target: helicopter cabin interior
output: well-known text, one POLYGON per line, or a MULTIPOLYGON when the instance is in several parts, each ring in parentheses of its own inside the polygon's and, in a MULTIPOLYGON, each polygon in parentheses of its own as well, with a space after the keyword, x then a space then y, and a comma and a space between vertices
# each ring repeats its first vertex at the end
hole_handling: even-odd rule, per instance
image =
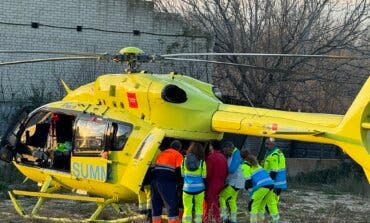
POLYGON ((103 151, 119 151, 123 149, 129 135, 133 128, 132 124, 119 122, 83 113, 77 113, 75 114, 63 111, 39 110, 31 115, 27 120, 22 131, 19 144, 22 152, 16 160, 21 163, 31 165, 68 172, 71 171, 71 156, 90 157, 101 157, 103 151))

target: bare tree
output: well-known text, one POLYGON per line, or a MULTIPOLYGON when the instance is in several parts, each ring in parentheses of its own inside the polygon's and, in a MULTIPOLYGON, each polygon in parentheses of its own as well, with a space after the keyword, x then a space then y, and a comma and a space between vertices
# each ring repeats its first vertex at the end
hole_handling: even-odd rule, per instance
MULTIPOLYGON (((254 0, 181 0, 175 1, 155 0, 158 10, 182 13, 190 26, 196 26, 214 34, 215 41, 214 52, 244 52, 314 54, 327 54, 369 56, 369 4, 366 0, 344 3, 340 0, 275 0, 264 1, 254 0)), ((288 110, 296 110, 328 112, 342 112, 349 102, 341 100, 348 95, 353 96, 370 72, 369 60, 336 61, 332 60, 321 61, 307 58, 259 57, 242 58, 233 56, 224 56, 216 59, 223 61, 250 64, 261 67, 257 70, 246 69, 245 67, 233 67, 215 66, 214 83, 229 93, 231 89, 233 96, 248 100, 255 105, 266 107, 276 107, 288 110), (323 104, 330 99, 334 104, 323 104)))

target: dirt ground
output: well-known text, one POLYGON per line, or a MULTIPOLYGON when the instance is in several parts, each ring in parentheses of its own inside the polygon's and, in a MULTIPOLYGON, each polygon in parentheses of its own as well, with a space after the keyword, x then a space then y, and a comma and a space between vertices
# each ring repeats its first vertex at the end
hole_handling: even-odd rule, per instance
MULTIPOLYGON (((339 222, 370 222, 370 199, 359 196, 344 193, 338 194, 314 190, 289 189, 283 192, 281 196, 280 208, 281 214, 281 222, 339 222)), ((92 203, 88 203, 72 201, 58 200, 47 200, 41 210, 41 215, 45 216, 62 217, 66 217, 74 219, 88 218, 91 213, 95 210, 96 205, 92 203)), ((43 221, 29 220, 22 219, 15 211, 10 200, 0 200, 0 222, 41 222, 43 221)), ((242 192, 239 197, 239 222, 248 222, 246 212, 246 206, 248 198, 245 192, 242 192)), ((19 201, 29 214, 37 199, 32 198, 20 198, 19 201)), ((103 212, 101 219, 110 219, 120 217, 110 208, 103 212)), ((128 207, 133 210, 137 207, 132 204, 128 205, 120 205, 124 208, 128 207)))

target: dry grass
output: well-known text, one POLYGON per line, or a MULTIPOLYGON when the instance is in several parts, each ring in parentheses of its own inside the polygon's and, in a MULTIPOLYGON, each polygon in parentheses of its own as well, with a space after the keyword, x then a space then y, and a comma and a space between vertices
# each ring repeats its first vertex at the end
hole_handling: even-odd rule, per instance
MULTIPOLYGON (((333 195, 329 195, 322 191, 290 189, 282 193, 280 205, 281 222, 362 222, 370 222, 370 200, 359 196, 347 194, 333 195)), ((41 209, 40 213, 42 216, 57 217, 68 217, 72 219, 82 219, 87 218, 92 214, 96 207, 96 205, 92 203, 72 201, 56 200, 46 200, 45 204, 41 209)), ((30 222, 23 219, 16 214, 9 200, 4 200, 0 202, 0 222, 30 222)), ((245 192, 241 192, 238 200, 239 214, 239 222, 247 222, 249 217, 246 212, 248 198, 245 192)), ((115 213, 113 209, 107 208, 102 214, 101 219, 112 219, 125 217, 115 213)), ((36 199, 30 198, 21 198, 20 201, 28 213, 32 210, 32 206, 36 203, 36 199)), ((136 209, 136 205, 131 204, 130 207, 134 212, 136 209)), ((36 220, 32 222, 46 222, 36 220)), ((135 221, 143 223, 146 221, 135 221)))
POLYGON ((370 186, 361 167, 357 164, 352 161, 347 160, 341 162, 341 164, 337 167, 325 170, 314 171, 309 173, 302 173, 294 177, 289 179, 289 184, 295 188, 311 189, 313 188, 318 190, 323 191, 328 194, 334 194, 350 193, 361 196, 365 197, 370 198, 370 186))
MULTIPOLYGON (((332 177, 325 180, 325 176, 329 176, 329 173, 312 173, 307 179, 318 179, 319 183, 309 181, 300 177, 300 181, 289 181, 290 188, 282 193, 280 201, 280 205, 281 222, 362 222, 370 222, 370 195, 369 197, 370 186, 364 181, 358 181, 358 176, 347 174, 343 172, 352 169, 347 166, 339 169, 344 177, 331 183, 332 177)), ((41 209, 40 214, 44 216, 57 217, 67 217, 73 219, 81 219, 88 218, 96 208, 95 203, 59 200, 46 200, 45 204, 41 209)), ((0 188, 4 193, 9 189, 15 187, 25 189, 32 190, 36 189, 35 184, 17 184, 25 178, 9 166, 5 168, 0 168, 0 188)), ((4 196, 0 200, 0 222, 30 222, 17 215, 10 201, 5 199, 4 196)), ((247 208, 248 196, 245 191, 241 191, 238 200, 239 213, 238 217, 240 222, 247 222, 249 217, 246 213, 247 208)), ((112 208, 108 208, 101 214, 101 219, 112 219, 125 217, 123 215, 118 215, 112 208)), ((20 201, 28 213, 29 213, 36 202, 35 198, 21 198, 20 201)), ((136 205, 130 204, 131 211, 136 211, 136 205)), ((44 222, 46 221, 32 220, 32 222, 44 222)), ((141 220, 136 222, 144 223, 146 221, 141 220)))

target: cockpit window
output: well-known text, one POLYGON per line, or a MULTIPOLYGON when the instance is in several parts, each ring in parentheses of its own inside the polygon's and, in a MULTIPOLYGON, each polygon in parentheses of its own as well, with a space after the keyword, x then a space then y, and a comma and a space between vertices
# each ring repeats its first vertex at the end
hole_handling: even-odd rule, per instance
POLYGON ((59 111, 36 111, 27 121, 27 123, 21 125, 22 133, 20 133, 20 142, 17 148, 17 153, 21 155, 18 160, 29 164, 41 166, 41 167, 57 169, 65 171, 69 171, 70 167, 70 155, 72 150, 73 128, 73 124, 75 121, 75 116, 69 114, 65 114, 59 111))
POLYGON ((100 153, 105 147, 106 132, 107 128, 107 123, 103 120, 99 118, 93 117, 90 119, 80 119, 77 121, 75 135, 75 146, 74 151, 76 154, 93 153, 100 153))
POLYGON ((112 123, 113 131, 113 140, 112 151, 119 151, 123 149, 130 134, 132 130, 132 125, 128 124, 122 124, 112 123))
POLYGON ((51 113, 46 111, 42 111, 42 112, 37 113, 30 118, 25 127, 25 130, 22 135, 21 139, 21 143, 36 147, 46 147, 47 139, 49 131, 50 125, 50 121, 51 113))
POLYGON ((42 112, 37 113, 31 117, 26 126, 26 128, 30 127, 38 123, 44 122, 48 121, 47 120, 50 116, 51 112, 46 111, 42 111, 42 112))

